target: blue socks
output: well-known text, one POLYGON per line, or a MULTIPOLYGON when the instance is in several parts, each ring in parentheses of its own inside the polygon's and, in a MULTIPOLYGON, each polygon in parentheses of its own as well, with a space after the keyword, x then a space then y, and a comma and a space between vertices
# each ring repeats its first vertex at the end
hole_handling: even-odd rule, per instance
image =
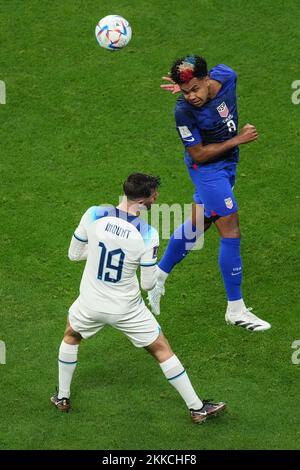
POLYGON ((221 238, 219 257, 219 264, 222 275, 227 295, 228 301, 234 301, 242 299, 241 287, 242 279, 242 266, 240 252, 240 238, 221 238))
POLYGON ((187 221, 175 230, 170 240, 161 260, 158 265, 160 269, 166 273, 170 273, 171 271, 177 263, 181 262, 184 257, 190 252, 197 239, 203 232, 198 232, 197 234, 196 227, 192 224, 191 220, 187 220, 187 221))
MULTIPOLYGON (((231 301, 242 299, 241 287, 242 279, 242 266, 240 252, 240 238, 221 238, 220 244, 219 263, 228 300, 231 301)), ((169 242, 165 252, 158 265, 163 272, 169 274, 177 263, 181 262, 184 258, 191 250, 197 239, 201 233, 196 233, 196 227, 192 225, 191 219, 187 221, 175 230, 169 242)))

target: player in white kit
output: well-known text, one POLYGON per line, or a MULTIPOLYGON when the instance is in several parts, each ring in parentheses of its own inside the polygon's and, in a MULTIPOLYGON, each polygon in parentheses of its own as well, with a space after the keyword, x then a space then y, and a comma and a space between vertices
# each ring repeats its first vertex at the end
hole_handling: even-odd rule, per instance
POLYGON ((156 267, 159 239, 157 231, 139 217, 141 208, 150 209, 158 195, 159 178, 141 173, 130 174, 123 186, 124 196, 118 207, 110 206, 97 206, 89 208, 83 216, 71 240, 68 256, 73 261, 87 260, 80 285, 80 295, 70 307, 66 330, 59 351, 59 389, 51 398, 52 403, 61 411, 68 412, 70 408, 70 388, 73 375, 76 367, 78 350, 80 341, 91 337, 105 326, 109 325, 123 332, 136 347, 143 347, 157 360, 166 378, 177 390, 189 409, 192 420, 197 423, 203 423, 207 417, 214 415, 225 407, 224 403, 213 403, 199 398, 194 389, 182 364, 173 352, 158 323, 143 301, 136 273, 137 268, 141 266, 141 288, 150 291, 156 283, 156 267))

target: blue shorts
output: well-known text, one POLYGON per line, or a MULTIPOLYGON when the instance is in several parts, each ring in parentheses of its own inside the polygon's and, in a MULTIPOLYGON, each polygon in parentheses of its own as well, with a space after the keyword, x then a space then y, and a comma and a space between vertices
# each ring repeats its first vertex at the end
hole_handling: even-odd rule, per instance
POLYGON ((226 216, 238 212, 238 207, 233 192, 233 187, 235 183, 236 173, 236 164, 207 172, 207 168, 199 167, 195 165, 187 168, 195 188, 194 201, 198 204, 204 204, 205 217, 217 216, 226 216))

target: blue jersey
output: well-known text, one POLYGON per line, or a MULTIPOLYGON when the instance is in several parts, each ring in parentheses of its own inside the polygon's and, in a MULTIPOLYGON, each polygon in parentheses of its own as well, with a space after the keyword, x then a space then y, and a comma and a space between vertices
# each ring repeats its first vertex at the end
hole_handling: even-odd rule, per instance
MULTIPOLYGON (((175 113, 176 127, 180 137, 185 147, 185 162, 189 168, 195 163, 190 156, 187 149, 197 144, 201 143, 205 145, 213 143, 221 143, 237 135, 238 120, 237 107, 236 87, 237 75, 231 68, 223 64, 219 64, 210 70, 209 74, 210 78, 216 80, 223 85, 215 97, 199 108, 187 102, 181 95, 176 102, 175 113)), ((211 162, 197 165, 208 170, 214 170, 225 168, 229 163, 234 164, 238 162, 238 147, 235 147, 211 162)))

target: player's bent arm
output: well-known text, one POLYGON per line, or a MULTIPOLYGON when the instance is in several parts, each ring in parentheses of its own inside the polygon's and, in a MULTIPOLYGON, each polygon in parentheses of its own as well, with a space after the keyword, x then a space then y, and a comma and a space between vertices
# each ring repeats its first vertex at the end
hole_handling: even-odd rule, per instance
POLYGON ((212 161, 217 158, 222 154, 230 150, 238 145, 235 137, 233 138, 221 143, 211 144, 205 145, 201 144, 197 144, 188 148, 188 151, 193 160, 197 163, 204 163, 212 161))
POLYGON ((88 245, 87 241, 83 240, 80 240, 73 235, 70 244, 68 252, 68 256, 71 261, 80 261, 85 260, 87 259, 88 249, 88 245))
POLYGON ((151 266, 141 266, 141 288, 146 291, 148 291, 154 288, 156 282, 157 274, 157 265, 153 265, 151 266))
POLYGON ((241 144, 245 144, 253 141, 258 138, 258 134, 255 126, 250 124, 246 124, 241 130, 238 135, 226 141, 221 143, 209 144, 207 145, 197 144, 188 148, 188 151, 193 160, 198 163, 204 163, 212 161, 220 155, 237 146, 241 144))

